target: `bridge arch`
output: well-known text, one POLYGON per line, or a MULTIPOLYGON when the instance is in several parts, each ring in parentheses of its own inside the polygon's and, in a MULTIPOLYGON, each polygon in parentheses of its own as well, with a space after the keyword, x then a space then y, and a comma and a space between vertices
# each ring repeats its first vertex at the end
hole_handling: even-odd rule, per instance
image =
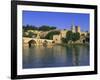
POLYGON ((24 37, 23 40, 23 44, 24 46, 33 45, 43 45, 43 43, 46 43, 48 45, 53 45, 51 44, 56 43, 52 40, 44 39, 40 39, 30 38, 24 37))
POLYGON ((28 41, 29 48, 30 47, 33 45, 36 45, 36 41, 35 40, 32 40, 28 41))

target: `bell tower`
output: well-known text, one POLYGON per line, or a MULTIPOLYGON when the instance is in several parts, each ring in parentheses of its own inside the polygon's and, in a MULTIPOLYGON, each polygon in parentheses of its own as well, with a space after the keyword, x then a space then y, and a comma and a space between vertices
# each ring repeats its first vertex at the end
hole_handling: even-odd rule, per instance
POLYGON ((71 31, 73 32, 77 32, 75 30, 75 26, 73 24, 71 27, 71 31))
POLYGON ((80 32, 78 33, 82 32, 80 30, 80 26, 76 26, 76 32, 80 32))

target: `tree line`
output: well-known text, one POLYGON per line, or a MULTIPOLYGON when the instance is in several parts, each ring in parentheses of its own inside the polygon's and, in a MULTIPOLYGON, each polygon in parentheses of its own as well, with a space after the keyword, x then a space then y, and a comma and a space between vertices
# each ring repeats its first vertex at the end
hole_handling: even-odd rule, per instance
POLYGON ((53 26, 43 25, 39 27, 31 25, 23 25, 23 29, 26 33, 27 30, 36 30, 43 31, 47 31, 56 29, 57 28, 53 26))

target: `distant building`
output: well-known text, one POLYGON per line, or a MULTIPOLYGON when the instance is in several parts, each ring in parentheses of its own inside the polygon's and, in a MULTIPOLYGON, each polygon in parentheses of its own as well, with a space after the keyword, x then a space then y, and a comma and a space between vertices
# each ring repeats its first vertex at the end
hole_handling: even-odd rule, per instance
POLYGON ((74 32, 76 32, 75 26, 73 24, 71 27, 71 31, 74 32))
POLYGON ((61 39, 62 38, 61 35, 54 35, 53 37, 53 41, 56 43, 61 43, 62 42, 61 39))
POLYGON ((78 31, 80 33, 81 32, 80 27, 81 26, 76 26, 75 28, 77 33, 78 31))
POLYGON ((66 34, 68 30, 61 30, 60 33, 62 38, 66 38, 66 34))
MULTIPOLYGON (((84 43, 85 40, 88 33, 89 32, 81 32, 81 30, 80 26, 76 26, 72 25, 71 28, 71 30, 72 32, 75 33, 77 32, 80 33, 80 39, 75 42, 77 43, 84 43)), ((60 30, 60 34, 58 35, 54 35, 53 37, 53 41, 55 41, 55 43, 62 43, 62 38, 66 38, 67 36, 66 35, 68 31, 70 31, 70 30, 64 30, 60 30)))
POLYGON ((75 33, 75 32, 79 32, 80 33, 81 32, 80 27, 81 26, 76 26, 72 25, 71 27, 71 31, 75 33))

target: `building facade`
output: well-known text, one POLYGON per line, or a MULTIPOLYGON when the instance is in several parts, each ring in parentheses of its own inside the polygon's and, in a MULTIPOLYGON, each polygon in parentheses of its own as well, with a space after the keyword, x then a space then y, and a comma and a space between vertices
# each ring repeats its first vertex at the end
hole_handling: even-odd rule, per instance
POLYGON ((88 33, 89 32, 81 32, 81 30, 80 26, 76 26, 72 25, 71 28, 71 30, 60 30, 60 34, 58 35, 54 35, 53 37, 53 41, 55 41, 55 43, 62 43, 62 38, 66 38, 67 36, 66 35, 68 31, 72 31, 74 33, 78 32, 80 35, 80 39, 75 42, 78 43, 83 43, 86 38, 86 37, 88 33))

